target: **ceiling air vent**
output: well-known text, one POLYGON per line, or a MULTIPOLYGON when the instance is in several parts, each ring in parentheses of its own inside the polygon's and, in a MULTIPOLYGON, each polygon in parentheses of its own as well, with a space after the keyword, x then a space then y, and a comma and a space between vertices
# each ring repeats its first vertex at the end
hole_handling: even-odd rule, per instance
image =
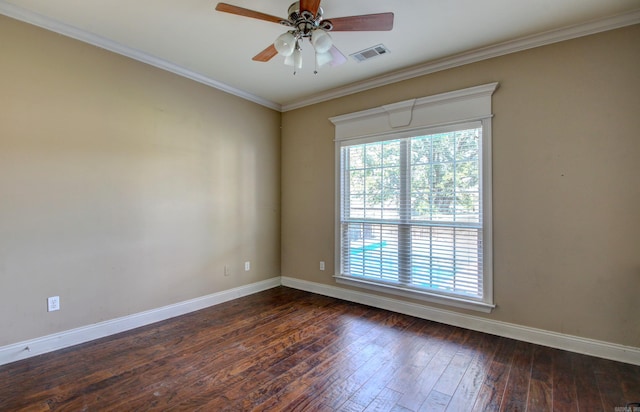
POLYGON ((385 54, 389 54, 389 51, 384 45, 380 44, 375 46, 362 50, 349 56, 353 57, 356 61, 360 62, 385 54))

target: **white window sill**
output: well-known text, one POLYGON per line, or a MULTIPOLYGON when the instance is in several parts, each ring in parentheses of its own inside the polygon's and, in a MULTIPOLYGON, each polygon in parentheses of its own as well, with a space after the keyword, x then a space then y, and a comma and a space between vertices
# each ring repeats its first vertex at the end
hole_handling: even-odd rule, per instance
POLYGON ((465 309, 489 313, 495 308, 495 305, 480 301, 459 297, 447 296, 413 289, 391 284, 382 284, 361 279, 339 275, 334 276, 337 283, 348 285, 380 292, 387 293, 434 303, 465 309))

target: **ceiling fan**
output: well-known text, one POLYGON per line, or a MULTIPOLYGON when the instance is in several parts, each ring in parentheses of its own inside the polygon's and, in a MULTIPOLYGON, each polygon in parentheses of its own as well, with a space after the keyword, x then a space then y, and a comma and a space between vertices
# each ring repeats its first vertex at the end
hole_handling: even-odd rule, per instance
POLYGON ((267 62, 278 54, 285 56, 285 64, 293 66, 295 71, 301 69, 302 65, 301 44, 305 38, 309 39, 315 50, 316 60, 316 68, 328 64, 335 66, 345 62, 346 58, 334 45, 328 31, 388 31, 393 29, 394 14, 392 12, 323 19, 324 10, 320 6, 320 0, 300 0, 293 3, 288 9, 288 18, 282 18, 225 3, 218 3, 216 7, 217 11, 253 18, 280 24, 291 29, 277 37, 275 42, 253 57, 253 61, 267 62))

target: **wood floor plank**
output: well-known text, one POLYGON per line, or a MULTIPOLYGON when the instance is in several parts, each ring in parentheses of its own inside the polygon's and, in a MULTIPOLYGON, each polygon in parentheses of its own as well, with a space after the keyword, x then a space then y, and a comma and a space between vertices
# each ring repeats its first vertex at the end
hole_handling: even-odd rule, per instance
POLYGON ((394 406, 399 399, 402 394, 385 387, 367 407, 363 412, 371 412, 390 411, 394 406))
MULTIPOLYGON (((329 327, 325 330, 318 331, 318 334, 299 344, 289 346, 275 359, 266 358, 254 365, 248 364, 249 368, 235 375, 236 379, 230 383, 220 379, 214 379, 214 384, 219 387, 213 391, 201 390, 208 396, 215 395, 228 402, 234 402, 244 397, 246 393, 253 391, 263 382, 272 380, 277 378, 302 362, 313 357, 324 344, 338 344, 336 332, 340 329, 333 325, 328 319, 316 318, 319 323, 329 327)), ((347 333, 344 339, 357 339, 361 334, 347 333)), ((340 316, 335 322, 342 322, 340 316)), ((291 344, 289 338, 286 343, 291 344)), ((184 402, 182 406, 188 406, 184 402)))
POLYGON ((554 411, 563 412, 575 412, 578 410, 576 386, 572 363, 572 358, 569 352, 558 350, 552 350, 553 379, 553 396, 552 407, 554 411))
POLYGON ((443 335, 440 331, 443 329, 444 325, 436 323, 425 323, 426 328, 422 333, 421 346, 414 356, 411 356, 408 363, 403 368, 399 368, 397 372, 387 386, 388 388, 402 393, 406 392, 408 388, 415 384, 422 372, 433 358, 440 348, 443 335))
POLYGON ((594 371, 597 384, 605 410, 615 410, 616 407, 621 407, 632 401, 626 399, 622 387, 618 384, 622 379, 616 362, 602 359, 596 359, 594 362, 595 366, 594 371))
MULTIPOLYGON (((275 365, 272 371, 272 375, 249 386, 243 385, 237 393, 232 389, 230 399, 238 401, 237 408, 246 410, 262 403, 274 395, 285 389, 307 373, 313 371, 318 374, 322 374, 323 370, 320 366, 328 359, 334 359, 339 360, 338 355, 346 357, 348 353, 360 350, 382 333, 383 328, 374 323, 372 327, 363 334, 325 335, 286 362, 275 365)), ((384 314, 377 321, 383 321, 389 314, 384 314)))
POLYGON ((490 366, 494 358, 497 348, 496 344, 498 340, 497 336, 483 334, 474 332, 474 336, 478 338, 471 341, 476 343, 472 346, 468 347, 472 360, 447 406, 447 410, 454 411, 458 411, 469 410, 474 404, 490 366))
POLYGON ((140 410, 239 411, 354 411, 486 410, 573 411, 608 410, 640 399, 640 367, 586 356, 471 331, 284 287, 279 287, 199 311, 59 351, 0 366, 0 411, 74 411, 85 410, 118 411, 140 410))
POLYGON ((326 360, 313 371, 306 373, 290 385, 260 404, 260 408, 266 408, 273 407, 274 403, 291 403, 296 405, 300 402, 300 398, 307 398, 306 392, 310 389, 315 393, 321 393, 329 386, 344 379, 374 357, 379 350, 394 345, 394 341, 403 336, 401 332, 415 320, 395 315, 390 316, 382 323, 383 327, 381 332, 365 346, 358 342, 345 348, 344 352, 335 354, 326 360), (343 364, 341 368, 335 370, 334 365, 343 364), (348 359, 348 363, 342 361, 348 359))
POLYGON ((471 362, 472 358, 466 354, 456 353, 449 363, 447 367, 434 387, 434 390, 442 394, 445 394, 451 397, 457 388, 460 381, 466 372, 471 362))
POLYGON ((573 372, 575 376, 578 408, 580 412, 602 411, 604 408, 600 392, 599 392, 593 366, 593 362, 588 356, 579 354, 572 354, 573 364, 573 372))
MULTIPOLYGON (((257 327, 247 331, 233 333, 233 340, 212 341, 212 345, 208 349, 212 354, 205 358, 199 356, 202 349, 200 340, 177 347, 171 353, 172 361, 179 367, 173 370, 163 368, 161 373, 156 374, 146 373, 137 384, 143 388, 139 394, 132 396, 124 402, 117 398, 102 402, 102 406, 116 408, 125 406, 130 407, 138 404, 145 405, 151 402, 161 408, 163 399, 170 399, 172 403, 178 401, 182 398, 175 393, 176 388, 188 388, 195 382, 201 381, 202 374, 208 377, 214 372, 242 359, 238 354, 242 356, 251 356, 251 350, 256 347, 263 347, 268 339, 267 331, 274 336, 279 336, 287 331, 287 324, 272 324, 279 318, 275 318, 267 323, 257 322, 257 327), (154 383, 159 381, 167 383, 164 391, 157 391, 154 383), (183 371, 176 374, 176 370, 183 371)), ((304 311, 303 316, 297 315, 293 318, 298 322, 304 323, 312 320, 316 314, 316 309, 304 311)), ((91 396, 101 397, 103 392, 97 392, 91 396)), ((295 324, 289 324, 289 328, 295 328, 295 324)), ((127 380, 121 384, 130 384, 127 380)), ((192 393, 200 393, 198 390, 192 393)), ((314 306, 319 304, 315 301, 314 306)), ((305 304, 310 304, 309 300, 305 304)))
POLYGON ((533 358, 531 376, 527 406, 527 410, 538 411, 551 411, 553 404, 552 394, 553 386, 553 372, 552 357, 553 351, 549 348, 541 346, 534 346, 533 358))
POLYGON ((500 408, 501 411, 526 411, 532 362, 533 345, 518 341, 515 345, 514 354, 508 379, 500 408))
POLYGON ((326 346, 333 344, 348 344, 349 342, 356 341, 361 343, 366 342, 369 338, 374 339, 380 331, 375 328, 375 323, 369 322, 383 315, 380 311, 376 316, 366 320, 358 319, 350 323, 349 333, 342 334, 329 334, 321 335, 317 341, 300 351, 295 352, 292 356, 274 365, 265 371, 268 375, 257 376, 253 379, 246 380, 244 384, 239 387, 238 398, 256 389, 263 383, 273 379, 277 379, 281 375, 286 373, 295 367, 300 363, 306 360, 314 357, 316 353, 326 346), (364 323, 368 326, 363 327, 364 323))
POLYGON ((318 337, 330 332, 331 326, 336 327, 342 312, 336 312, 335 306, 323 315, 315 315, 308 318, 296 318, 296 322, 289 322, 290 328, 280 327, 269 328, 269 336, 263 340, 254 341, 247 339, 241 340, 231 347, 228 355, 222 354, 216 358, 209 358, 206 362, 212 362, 212 367, 198 367, 193 379, 180 383, 193 390, 185 390, 185 394, 194 392, 201 394, 202 400, 189 396, 175 396, 171 398, 171 402, 181 402, 182 407, 190 407, 208 399, 209 397, 221 395, 226 392, 228 387, 240 384, 245 380, 254 378, 256 374, 263 372, 298 351, 313 343, 318 337), (205 376, 201 376, 204 370, 205 376))
POLYGON ((615 370, 619 374, 620 384, 625 400, 625 405, 628 403, 640 403, 640 374, 639 367, 637 366, 617 362, 615 370))
POLYGON ((398 359, 414 361, 421 358, 419 354, 428 341, 425 337, 427 331, 433 325, 420 321, 410 325, 388 345, 382 347, 373 364, 377 366, 372 374, 362 375, 359 369, 347 379, 358 389, 350 393, 342 391, 337 387, 325 392, 324 396, 333 399, 324 401, 324 403, 338 409, 345 398, 352 402, 359 404, 366 408, 379 397, 381 393, 398 393, 402 396, 402 392, 392 389, 390 383, 396 381, 399 372, 406 363, 398 363, 398 359))
POLYGON ((444 336, 439 342, 439 348, 437 352, 418 377, 413 385, 405 388, 403 395, 398 402, 398 405, 413 410, 418 410, 428 397, 430 393, 448 366, 458 349, 456 342, 460 343, 463 332, 457 328, 447 327, 442 328, 444 336))
POLYGON ((432 412, 445 411, 450 401, 451 397, 450 395, 444 394, 433 389, 425 401, 418 410, 420 412, 432 412))
POLYGON ((515 346, 514 341, 504 338, 498 338, 495 354, 476 396, 476 399, 472 410, 493 411, 498 411, 500 407, 505 390, 509 375, 515 346))

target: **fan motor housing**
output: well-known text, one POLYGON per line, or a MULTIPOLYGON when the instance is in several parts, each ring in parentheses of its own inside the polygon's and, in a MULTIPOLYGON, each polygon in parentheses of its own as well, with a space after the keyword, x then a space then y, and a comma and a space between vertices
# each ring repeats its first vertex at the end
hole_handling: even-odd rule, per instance
POLYGON ((311 31, 318 28, 323 14, 323 9, 319 7, 316 15, 314 17, 310 12, 306 11, 300 12, 300 2, 293 2, 288 9, 288 17, 292 27, 295 27, 304 37, 309 36, 311 31))

